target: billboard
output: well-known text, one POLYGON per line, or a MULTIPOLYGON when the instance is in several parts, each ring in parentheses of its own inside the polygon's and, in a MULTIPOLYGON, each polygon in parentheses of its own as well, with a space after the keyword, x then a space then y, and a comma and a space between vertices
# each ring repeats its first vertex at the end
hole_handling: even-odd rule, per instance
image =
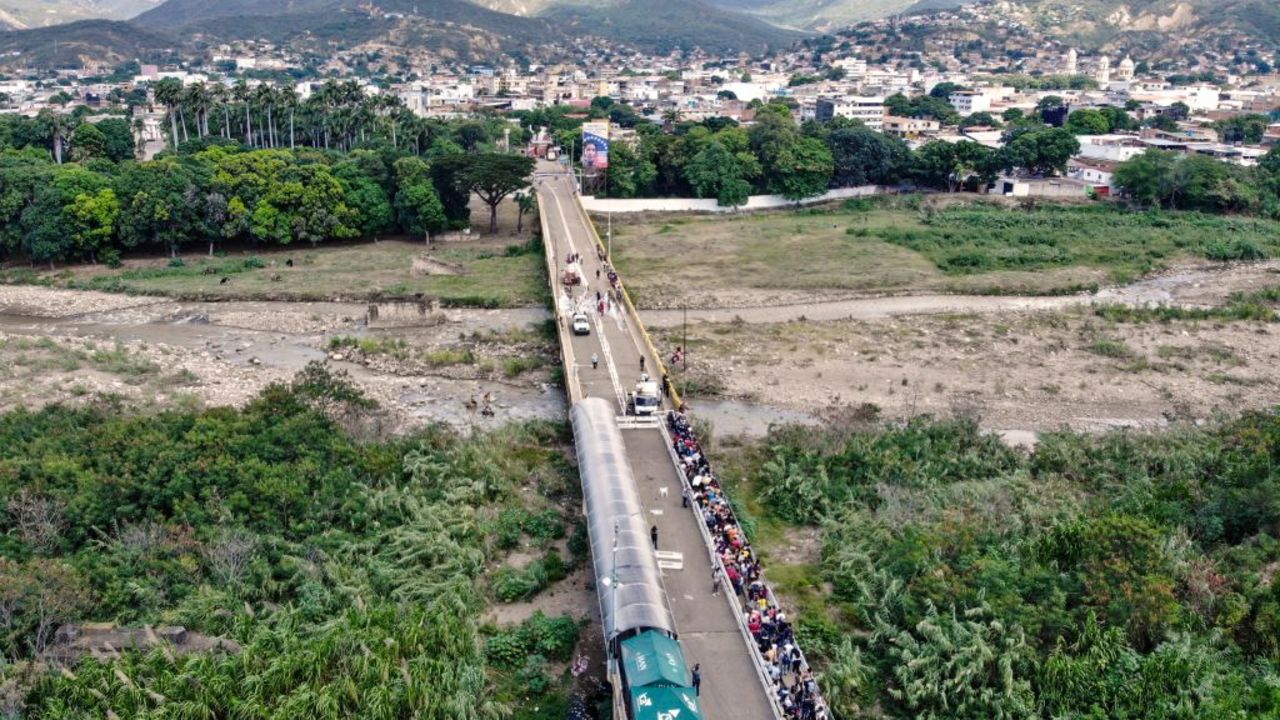
POLYGON ((609 121, 594 121, 584 123, 582 130, 582 163, 584 170, 604 170, 608 168, 609 137, 609 121))

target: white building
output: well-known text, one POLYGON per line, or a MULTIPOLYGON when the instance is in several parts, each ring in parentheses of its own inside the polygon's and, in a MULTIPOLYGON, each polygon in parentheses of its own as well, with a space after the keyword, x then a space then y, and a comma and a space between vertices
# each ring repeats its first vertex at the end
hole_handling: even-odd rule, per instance
POLYGON ((948 100, 957 113, 967 116, 977 112, 989 112, 992 105, 992 97, 986 93, 973 91, 956 91, 949 95, 948 100))
POLYGON ((839 98, 821 98, 816 101, 815 110, 815 119, 824 122, 840 117, 859 120, 869 128, 880 132, 882 128, 886 112, 884 104, 885 96, 846 96, 839 98))
POLYGON ((1084 135, 1076 137, 1080 143, 1079 158, 1092 161, 1117 163, 1123 162, 1143 153, 1148 147, 1140 139, 1132 135, 1110 134, 1101 135, 1084 135))
POLYGON ((1119 65, 1117 71, 1117 79, 1122 82, 1131 82, 1134 78, 1136 65, 1132 58, 1127 55, 1119 65))

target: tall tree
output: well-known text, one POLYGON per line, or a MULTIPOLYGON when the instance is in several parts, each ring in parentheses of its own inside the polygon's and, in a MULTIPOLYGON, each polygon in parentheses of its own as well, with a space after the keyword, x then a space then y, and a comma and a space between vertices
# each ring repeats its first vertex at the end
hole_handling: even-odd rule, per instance
POLYGON ((180 139, 178 130, 177 117, 177 106, 181 100, 183 91, 182 82, 174 78, 165 78, 156 83, 154 90, 155 101, 165 106, 170 119, 172 148, 176 150, 180 139))
POLYGON ((716 198, 719 205, 727 207, 745 205, 749 196, 751 186, 742 176, 738 160, 721 142, 712 140, 690 160, 684 170, 688 182, 697 197, 704 198, 716 198))
POLYGON ((497 233, 497 207, 509 194, 530 186, 529 176, 535 167, 533 159, 525 156, 496 153, 482 153, 467 158, 468 162, 461 179, 466 187, 480 197, 490 210, 489 233, 497 233))

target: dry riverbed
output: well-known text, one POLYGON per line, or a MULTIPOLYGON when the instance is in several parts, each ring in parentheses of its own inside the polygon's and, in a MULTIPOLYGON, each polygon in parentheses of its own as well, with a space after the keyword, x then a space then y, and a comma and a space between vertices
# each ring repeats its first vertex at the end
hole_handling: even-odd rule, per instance
MULTIPOLYGON (((1280 359, 1280 325, 1262 322, 1183 321, 1139 324, 1111 322, 1082 307, 1057 311, 912 316, 876 321, 789 322, 768 324, 702 323, 689 328, 689 372, 676 375, 702 392, 816 415, 871 402, 892 418, 927 413, 944 415, 959 411, 977 413, 988 428, 1041 432, 1066 426, 1082 429, 1159 425, 1172 420, 1190 420, 1274 405, 1280 380, 1274 369, 1280 359)), ((674 328, 658 333, 664 345, 680 344, 681 330, 674 328)))
POLYGON ((144 405, 241 405, 273 382, 286 381, 309 362, 320 361, 347 372, 360 387, 387 410, 396 431, 439 420, 461 426, 507 422, 511 420, 562 417, 564 395, 554 388, 549 345, 541 329, 547 314, 541 310, 449 310, 430 317, 422 326, 379 330, 367 328, 367 305, 336 303, 246 302, 201 303, 35 287, 0 286, 0 411, 63 402, 82 402, 107 393, 144 405), (467 406, 468 399, 491 395, 496 415, 487 419, 467 406))

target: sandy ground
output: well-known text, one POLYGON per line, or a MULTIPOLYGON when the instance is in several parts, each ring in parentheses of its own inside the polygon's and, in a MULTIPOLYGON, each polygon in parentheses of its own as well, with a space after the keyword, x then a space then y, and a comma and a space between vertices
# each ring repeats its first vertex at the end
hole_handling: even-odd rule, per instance
POLYGON ((909 315, 965 313, 1001 313, 1013 311, 1054 310, 1096 303, 1118 303, 1137 306, 1152 305, 1211 306, 1219 304, 1233 292, 1246 292, 1280 284, 1280 262, 1271 262, 1231 265, 1188 264, 1128 285, 1102 288, 1097 293, 1060 296, 995 296, 940 294, 906 294, 873 296, 818 292, 814 293, 765 291, 744 289, 728 295, 721 294, 714 304, 692 306, 687 309, 648 309, 640 312, 647 327, 672 327, 689 321, 765 323, 801 320, 876 320, 909 315))
MULTIPOLYGON (((690 372, 675 379, 704 386, 692 403, 726 433, 760 433, 772 422, 815 421, 834 407, 873 403, 891 418, 918 413, 978 412, 986 425, 1024 443, 1038 432, 1066 425, 1089 430, 1130 424, 1148 426, 1273 404, 1280 376, 1270 371, 1280 353, 1279 326, 1255 323, 1112 324, 1090 313, 1089 302, 1213 306, 1231 294, 1280 284, 1280 262, 1223 268, 1185 267, 1096 295, 1067 297, 895 296, 781 305, 760 294, 746 308, 690 310, 690 372)), ((546 318, 541 309, 447 311, 435 324, 371 330, 365 303, 245 301, 209 303, 20 286, 0 286, 0 410, 116 394, 147 404, 241 404, 317 359, 345 371, 391 414, 398 431, 438 420, 466 428, 522 419, 563 417, 564 403, 547 366, 507 377, 501 360, 540 353, 518 342, 476 362, 432 367, 419 353, 461 347, 478 334, 524 333, 546 318), (329 347, 335 336, 402 340, 414 355, 408 358, 329 347), (494 395, 494 417, 483 417, 467 402, 488 392, 494 395)), ((683 312, 646 311, 644 316, 664 350, 683 343, 683 312)))
MULTIPOLYGON (((328 345, 333 336, 378 337, 381 332, 366 328, 366 305, 335 303, 243 302, 195 303, 44 288, 0 286, 0 411, 59 402, 80 402, 106 392, 144 404, 239 405, 254 397, 269 383, 287 380, 310 361, 321 361, 348 372, 354 381, 389 412, 396 431, 439 420, 467 428, 516 420, 563 417, 563 393, 550 386, 550 373, 545 368, 508 377, 497 367, 482 371, 478 366, 424 368, 348 351, 333 356, 328 345), (488 392, 494 396, 495 416, 486 419, 464 405, 467 399, 488 392)), ((441 322, 430 327, 398 328, 393 332, 413 350, 451 348, 473 334, 523 332, 546 319, 544 310, 447 310, 441 322)))
MULTIPOLYGON (((1253 322, 1144 324, 1110 323, 1081 308, 1073 311, 921 316, 874 321, 795 322, 768 324, 699 324, 690 329, 689 377, 731 398, 816 416, 835 408, 874 403, 889 417, 977 412, 986 427, 1036 433, 1065 426, 1093 430, 1119 426, 1157 426, 1174 419, 1190 420, 1274 405, 1280 377, 1273 371, 1280 356, 1280 325, 1253 322)), ((666 345, 680 342, 679 329, 659 334, 666 345)))

